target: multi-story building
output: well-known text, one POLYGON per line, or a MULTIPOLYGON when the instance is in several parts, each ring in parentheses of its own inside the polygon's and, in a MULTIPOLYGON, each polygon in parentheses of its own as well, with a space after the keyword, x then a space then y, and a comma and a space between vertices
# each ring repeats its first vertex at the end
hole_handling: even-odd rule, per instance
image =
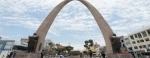
POLYGON ((121 45, 121 51, 125 51, 123 50, 127 49, 125 45, 125 42, 124 37, 123 35, 120 39, 121 45))
POLYGON ((126 50, 130 52, 133 52, 132 46, 128 37, 129 36, 123 36, 120 38, 121 46, 121 50, 124 51, 126 50))
POLYGON ((0 36, 0 40, 8 40, 8 39, 0 36))
POLYGON ((92 50, 90 51, 92 51, 94 55, 98 56, 100 52, 100 45, 98 43, 94 43, 94 45, 89 47, 91 48, 90 49, 86 49, 85 47, 84 51, 92 50))
POLYGON ((29 38, 21 38, 20 42, 22 46, 23 45, 27 45, 29 40, 27 39, 29 38))
POLYGON ((0 40, 0 58, 7 58, 7 56, 11 51, 14 45, 15 40, 0 40))
POLYGON ((130 42, 133 50, 134 52, 138 51, 143 52, 147 52, 148 48, 150 48, 150 28, 145 28, 143 29, 138 31, 130 34, 128 35, 129 37, 130 42))

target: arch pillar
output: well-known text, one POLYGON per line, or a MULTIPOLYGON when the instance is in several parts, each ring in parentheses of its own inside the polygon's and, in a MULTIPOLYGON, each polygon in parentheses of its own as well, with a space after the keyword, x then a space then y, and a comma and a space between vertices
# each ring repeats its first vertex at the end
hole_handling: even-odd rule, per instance
POLYGON ((107 54, 113 54, 113 51, 111 42, 110 38, 112 37, 113 33, 112 29, 110 27, 103 17, 102 16, 95 7, 85 0, 78 0, 85 5, 89 10, 94 17, 103 35, 105 42, 106 46, 106 50, 107 54))
POLYGON ((40 53, 42 51, 45 40, 45 38, 49 29, 51 26, 53 22, 57 15, 64 6, 71 1, 73 0, 64 0, 64 1, 57 5, 48 15, 39 27, 36 32, 36 33, 39 37, 39 38, 36 48, 36 53, 40 53))

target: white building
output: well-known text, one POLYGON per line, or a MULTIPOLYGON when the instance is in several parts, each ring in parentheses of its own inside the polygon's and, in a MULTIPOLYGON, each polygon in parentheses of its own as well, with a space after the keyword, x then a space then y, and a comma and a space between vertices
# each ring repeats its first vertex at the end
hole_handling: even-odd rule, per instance
POLYGON ((147 48, 150 48, 150 27, 146 28, 145 28, 133 33, 129 34, 128 36, 132 47, 133 51, 140 51, 147 52, 147 48))
POLYGON ((120 40, 122 47, 121 45, 121 49, 123 52, 126 48, 129 52, 133 52, 132 46, 128 37, 129 36, 124 36, 120 38, 120 40))
POLYGON ((121 51, 124 51, 126 48, 126 44, 125 43, 127 42, 123 39, 125 39, 123 35, 120 39, 121 45, 121 51))
POLYGON ((20 42, 22 46, 23 45, 28 45, 28 43, 26 43, 30 40, 27 38, 21 38, 20 42))
POLYGON ((8 39, 0 36, 0 40, 8 40, 8 39))
POLYGON ((9 54, 12 49, 14 45, 15 40, 0 40, 0 58, 6 58, 8 54, 9 54))

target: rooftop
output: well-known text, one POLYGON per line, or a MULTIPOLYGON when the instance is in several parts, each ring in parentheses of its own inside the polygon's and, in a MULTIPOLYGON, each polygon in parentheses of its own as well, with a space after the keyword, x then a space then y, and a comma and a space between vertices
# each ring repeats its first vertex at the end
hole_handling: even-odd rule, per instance
POLYGON ((136 31, 130 33, 127 35, 132 35, 140 32, 143 31, 150 29, 150 26, 146 26, 148 27, 145 27, 136 31))

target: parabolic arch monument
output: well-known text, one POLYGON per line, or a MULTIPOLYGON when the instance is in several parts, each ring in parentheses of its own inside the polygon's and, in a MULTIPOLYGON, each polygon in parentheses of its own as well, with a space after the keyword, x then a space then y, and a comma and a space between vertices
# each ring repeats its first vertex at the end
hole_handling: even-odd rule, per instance
MULTIPOLYGON (((112 30, 105 20, 95 7, 85 0, 78 0, 85 5, 87 7, 94 17, 103 35, 106 45, 106 50, 107 54, 113 54, 113 51, 111 41, 110 39, 113 34, 113 31, 112 30)), ((68 3, 72 1, 73 0, 64 0, 64 1, 57 5, 48 15, 37 30, 36 33, 39 37, 38 42, 36 47, 36 51, 37 53, 41 52, 42 49, 40 48, 43 47, 43 46, 45 39, 46 36, 48 31, 57 15, 64 6, 68 3)))

